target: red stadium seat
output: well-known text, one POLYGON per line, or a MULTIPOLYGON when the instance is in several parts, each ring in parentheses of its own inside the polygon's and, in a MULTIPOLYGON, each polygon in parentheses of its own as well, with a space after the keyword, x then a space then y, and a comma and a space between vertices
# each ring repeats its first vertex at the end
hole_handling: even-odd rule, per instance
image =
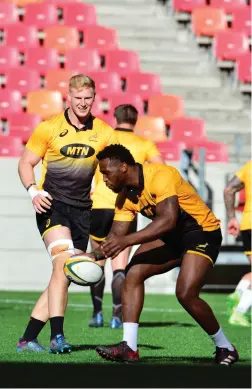
POLYGON ((13 25, 9 25, 4 28, 4 44, 5 46, 9 46, 16 47, 19 51, 23 51, 29 47, 38 47, 37 31, 36 27, 32 26, 27 26, 23 24, 15 24, 13 25))
POLYGON ((126 93, 122 93, 118 94, 110 94, 109 99, 108 97, 109 107, 109 111, 110 113, 114 112, 115 107, 119 105, 126 104, 131 104, 135 106, 138 111, 139 116, 140 115, 144 115, 143 102, 140 96, 138 95, 126 93))
POLYGON ((7 118, 8 126, 8 130, 10 135, 16 137, 20 137, 25 144, 28 140, 34 128, 41 122, 41 118, 39 115, 35 114, 31 114, 23 113, 24 112, 17 114, 13 114, 8 117, 7 118))
POLYGON ((159 116, 163 117, 167 125, 171 125, 170 124, 174 119, 185 116, 184 115, 184 102, 182 98, 178 96, 174 95, 162 95, 158 96, 150 96, 149 100, 148 111, 148 115, 153 116, 159 116))
POLYGON ((44 46, 47 48, 53 48, 57 49, 60 54, 65 54, 68 50, 73 49, 79 47, 79 35, 77 29, 73 27, 61 26, 50 26, 52 27, 48 27, 45 29, 45 33, 44 46))
POLYGON ((222 8, 228 14, 232 14, 234 10, 238 9, 236 8, 241 8, 246 6, 246 0, 210 0, 210 3, 211 7, 216 8, 222 8))
POLYGON ((92 111, 93 115, 102 120, 109 125, 114 128, 116 125, 116 121, 114 117, 113 118, 113 114, 105 113, 102 112, 98 113, 95 115, 92 111))
POLYGON ((118 45, 117 40, 117 34, 115 29, 97 25, 97 26, 92 25, 94 26, 89 26, 82 29, 84 36, 84 43, 86 48, 96 48, 102 50, 108 50, 112 49, 117 48, 118 45))
POLYGON ((12 90, 2 89, 0 95, 0 117, 3 118, 13 113, 17 113, 22 112, 22 110, 21 97, 22 97, 20 92, 16 90, 12 90))
POLYGON ((206 149, 205 150, 206 154, 205 155, 205 161, 208 162, 228 162, 229 160, 228 151, 228 147, 227 145, 220 142, 215 142, 207 140, 199 140, 201 141, 196 141, 195 144, 193 152, 193 160, 198 162, 199 160, 200 152, 200 148, 206 149))
POLYGON ((238 80, 242 82, 243 83, 251 83, 251 75, 252 71, 251 60, 251 54, 252 53, 248 52, 247 53, 240 57, 237 62, 237 67, 236 71, 238 80))
MULTIPOLYGON (((173 0, 172 4, 173 10, 177 12, 178 14, 187 13, 191 13, 195 8, 204 7, 206 6, 206 0, 173 0)), ((178 18, 181 20, 183 20, 182 15, 178 18)), ((184 19, 187 20, 188 20, 188 18, 184 19)))
POLYGON ((129 74, 135 72, 139 72, 140 70, 140 63, 138 53, 134 51, 115 49, 117 50, 110 50, 105 53, 105 67, 107 71, 111 71, 116 72, 122 77, 124 77, 129 74))
POLYGON ((58 23, 58 17, 57 8, 52 4, 47 4, 39 3, 37 4, 30 4, 26 5, 25 9, 24 22, 27 25, 34 25, 39 29, 43 29, 47 26, 52 25, 54 25, 58 23))
MULTIPOLYGON (((192 27, 194 34, 198 37, 213 37, 217 31, 225 29, 227 24, 225 11, 223 9, 206 7, 204 8, 196 8, 192 13, 192 27)), ((205 42, 209 43, 209 39, 205 42)), ((203 44, 203 40, 199 40, 202 42, 203 44)))
POLYGON ((51 69, 46 72, 45 77, 45 86, 47 90, 56 91, 60 92, 64 98, 65 97, 66 97, 68 93, 69 87, 69 81, 72 76, 77 73, 71 70, 61 69, 51 69))
POLYGON ((44 0, 9 0, 9 2, 13 2, 14 3, 18 6, 22 7, 28 5, 26 4, 40 3, 44 0))
POLYGON ((81 3, 84 1, 82 0, 39 0, 42 1, 45 3, 48 3, 53 4, 58 6, 64 4, 69 4, 69 2, 74 3, 81 3))
POLYGON ((102 99, 108 99, 111 94, 119 93, 121 92, 122 94, 121 87, 121 82, 120 78, 118 74, 114 72, 89 72, 88 75, 95 81, 96 87, 96 91, 102 99))
POLYGON ((55 91, 41 90, 36 91, 28 92, 27 99, 27 113, 32 114, 36 114, 40 115, 42 119, 47 119, 53 116, 58 114, 63 111, 63 102, 62 97, 60 92, 55 91))
POLYGON ((14 3, 0 3, 0 29, 4 26, 9 24, 13 24, 18 22, 18 14, 16 6, 14 3))
POLYGON ((156 141, 167 140, 166 129, 165 120, 161 117, 139 116, 135 127, 134 130, 135 133, 155 142, 156 141))
POLYGON ((17 49, 17 48, 7 46, 3 46, 0 50, 0 73, 3 74, 6 70, 8 68, 17 68, 21 66, 20 64, 19 57, 19 53, 17 49))
POLYGON ((235 61, 243 54, 247 52, 249 48, 249 44, 245 34, 231 31, 233 30, 228 30, 224 31, 218 31, 215 36, 213 50, 214 48, 214 53, 217 60, 224 61, 235 61))
POLYGON ((195 139, 199 140, 200 139, 204 139, 206 134, 205 124, 204 120, 197 118, 193 118, 185 117, 183 118, 179 118, 172 121, 170 126, 170 130, 171 140, 184 142, 188 148, 192 147, 195 143, 195 139))
POLYGON ((56 49, 52 49, 43 47, 40 47, 36 48, 28 48, 25 52, 25 67, 33 69, 37 70, 42 76, 47 70, 52 69, 59 68, 59 62, 58 53, 56 49))
POLYGON ((246 34, 246 36, 250 37, 251 35, 252 22, 251 21, 251 8, 252 7, 248 6, 247 7, 239 9, 237 9, 233 11, 232 20, 232 30, 238 32, 242 32, 246 34))
POLYGON ((26 68, 21 68, 17 70, 15 69, 8 69, 5 74, 6 78, 5 85, 6 83, 6 88, 12 90, 16 89, 21 92, 23 96, 27 94, 30 91, 39 89, 41 86, 40 78, 39 73, 35 70, 31 69, 24 67, 26 68))
POLYGON ((182 142, 177 141, 165 140, 167 141, 156 142, 157 147, 161 154, 163 158, 166 162, 173 161, 179 161, 181 158, 181 154, 184 149, 186 149, 186 145, 182 142))
POLYGON ((1 135, 0 138, 0 157, 20 157, 23 149, 22 140, 19 138, 14 137, 10 136, 5 136, 1 135))
POLYGON ((83 73, 87 72, 88 73, 92 71, 95 71, 100 69, 100 57, 98 51, 95 49, 88 49, 84 48, 80 47, 82 48, 78 48, 67 51, 65 55, 65 68, 70 69, 76 70, 77 69, 83 73))
POLYGON ((162 88, 160 78, 157 74, 153 73, 130 73, 126 78, 126 91, 129 93, 135 94, 139 94, 142 98, 144 100, 148 100, 151 95, 160 94, 162 94, 162 88))
POLYGON ((77 28, 79 27, 83 28, 84 26, 91 25, 96 25, 96 10, 94 5, 82 3, 64 3, 60 4, 59 2, 58 7, 62 9, 63 13, 63 21, 64 25, 71 25, 77 28))

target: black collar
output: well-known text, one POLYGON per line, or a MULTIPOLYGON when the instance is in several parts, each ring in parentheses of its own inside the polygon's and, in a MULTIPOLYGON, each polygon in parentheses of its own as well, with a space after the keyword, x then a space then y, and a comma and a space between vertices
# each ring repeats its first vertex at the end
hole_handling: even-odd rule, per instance
POLYGON ((120 127, 117 127, 113 130, 118 131, 129 132, 133 132, 133 130, 120 127))
POLYGON ((138 202, 138 198, 141 194, 144 188, 144 182, 143 167, 141 164, 137 163, 139 176, 139 185, 136 189, 136 187, 128 186, 127 189, 127 198, 134 203, 136 203, 138 202))
POLYGON ((84 131, 88 130, 92 130, 93 128, 93 122, 94 118, 91 113, 90 115, 85 123, 85 124, 86 125, 81 128, 76 127, 75 125, 71 123, 68 112, 69 108, 67 108, 64 113, 64 116, 68 124, 75 128, 76 132, 84 131))

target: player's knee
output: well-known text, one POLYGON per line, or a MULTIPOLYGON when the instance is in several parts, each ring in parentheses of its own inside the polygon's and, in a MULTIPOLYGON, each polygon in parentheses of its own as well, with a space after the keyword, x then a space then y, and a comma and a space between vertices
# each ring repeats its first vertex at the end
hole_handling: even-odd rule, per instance
POLYGON ((141 270, 141 265, 137 264, 132 264, 130 263, 126 266, 125 271, 125 284, 134 283, 139 283, 144 282, 144 278, 143 273, 141 270))
POLYGON ((193 298, 196 296, 196 293, 192 287, 188 287, 184 285, 180 284, 177 284, 176 289, 176 296, 181 305, 187 305, 191 300, 193 298))
POLYGON ((50 256, 53 261, 53 264, 55 264, 63 261, 75 254, 73 243, 71 239, 60 239, 53 242, 48 246, 47 250, 50 256))

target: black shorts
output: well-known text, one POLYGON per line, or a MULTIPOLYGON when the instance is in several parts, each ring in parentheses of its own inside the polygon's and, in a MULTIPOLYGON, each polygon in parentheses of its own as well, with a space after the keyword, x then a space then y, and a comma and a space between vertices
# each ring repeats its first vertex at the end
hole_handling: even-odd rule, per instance
POLYGON ((57 200, 52 200, 52 204, 50 209, 45 213, 40 214, 36 213, 36 217, 37 223, 38 228, 42 237, 43 238, 46 233, 55 227, 64 226, 69 228, 71 232, 72 240, 75 248, 84 251, 86 251, 87 246, 89 238, 90 224, 91 211, 81 208, 76 207, 69 205, 57 200))
MULTIPOLYGON (((90 237, 94 240, 98 242, 100 242, 104 240, 107 236, 111 228, 113 222, 114 214, 114 209, 92 209, 91 214, 91 218, 90 237)), ((130 230, 130 233, 136 232, 137 228, 137 215, 132 222, 130 230)))
POLYGON ((250 255, 252 254, 251 247, 251 230, 249 229, 247 230, 242 230, 241 233, 243 243, 244 251, 246 255, 250 255))

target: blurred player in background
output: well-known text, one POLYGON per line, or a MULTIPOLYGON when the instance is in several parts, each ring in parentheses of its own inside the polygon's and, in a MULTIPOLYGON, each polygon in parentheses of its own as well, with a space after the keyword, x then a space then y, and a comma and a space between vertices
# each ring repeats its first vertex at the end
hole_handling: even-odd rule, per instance
MULTIPOLYGON (((155 144, 153 142, 133 133, 138 116, 138 112, 134 106, 127 104, 115 107, 114 115, 116 122, 116 126, 115 130, 116 134, 117 142, 125 146, 130 150, 136 161, 142 164, 146 162, 153 162, 162 163, 164 162, 155 144)), ((97 168, 95 177, 96 181, 94 192, 92 196, 93 204, 91 216, 91 226, 90 233, 92 248, 96 249, 107 236, 111 228, 113 222, 115 205, 117 195, 105 185, 102 175, 97 168)), ((112 286, 111 284, 113 302, 112 317, 110 324, 110 328, 120 328, 122 325, 122 312, 121 301, 122 287, 125 277, 125 268, 128 262, 130 251, 130 246, 122 252, 111 262, 113 273, 112 286)), ((105 284, 105 276, 97 284, 91 287, 91 293, 93 305, 93 316, 89 324, 90 327, 103 327, 102 302, 105 284)), ((136 231, 137 223, 137 217, 132 221, 131 232, 136 231)), ((105 260, 98 262, 104 268, 105 260)))
MULTIPOLYGON (((71 352, 71 346, 65 340, 63 326, 64 316, 67 304, 69 282, 65 276, 63 270, 64 262, 73 255, 85 252, 89 238, 91 207, 90 191, 92 179, 97 165, 96 154, 108 144, 116 142, 114 130, 103 121, 92 116, 91 112, 95 97, 95 82, 89 77, 81 74, 71 77, 69 84, 69 100, 70 106, 66 111, 43 122, 36 127, 28 142, 19 162, 19 173, 21 181, 31 197, 33 206, 36 212, 37 225, 47 250, 52 260, 52 275, 48 286, 34 307, 27 327, 22 337, 17 344, 17 351, 44 351, 45 349, 38 343, 37 338, 40 332, 48 320, 50 320, 51 332, 50 352, 55 353, 66 353, 71 352), (34 168, 42 159, 42 176, 39 184, 35 183, 34 168)), ((36 256, 33 261, 36 265, 36 256)))
POLYGON ((141 244, 126 268, 126 276, 123 289, 123 339, 121 343, 110 346, 99 346, 96 351, 105 359, 121 361, 135 361, 139 359, 137 348, 138 324, 144 301, 144 284, 145 280, 155 275, 166 272, 177 266, 181 265, 176 287, 176 295, 180 303, 209 336, 216 346, 216 355, 215 359, 218 364, 229 365, 238 360, 238 354, 236 350, 226 337, 210 307, 199 295, 207 276, 218 256, 222 240, 220 222, 202 200, 190 184, 186 182, 175 168, 162 164, 137 164, 128 149, 120 145, 110 145, 97 154, 100 170, 103 175, 106 185, 118 194, 116 202, 115 215, 111 230, 106 240, 93 255, 98 261, 102 256, 114 258, 126 248, 136 244, 141 244), (143 229, 134 233, 129 233, 129 226, 135 215, 140 212, 153 221, 143 229))
MULTIPOLYGON (((252 263, 251 235, 252 223, 252 161, 250 160, 240 169, 228 183, 224 191, 224 199, 228 217, 228 224, 227 229, 228 233, 236 237, 241 233, 245 253, 250 264, 252 263), (235 206, 235 194, 243 189, 245 187, 245 204, 242 216, 241 225, 236 217, 235 206)), ((230 324, 248 327, 252 325, 245 314, 251 309, 252 301, 251 279, 252 273, 250 272, 243 276, 237 286, 235 291, 230 295, 228 297, 228 306, 231 311, 231 315, 229 319, 230 324)))

